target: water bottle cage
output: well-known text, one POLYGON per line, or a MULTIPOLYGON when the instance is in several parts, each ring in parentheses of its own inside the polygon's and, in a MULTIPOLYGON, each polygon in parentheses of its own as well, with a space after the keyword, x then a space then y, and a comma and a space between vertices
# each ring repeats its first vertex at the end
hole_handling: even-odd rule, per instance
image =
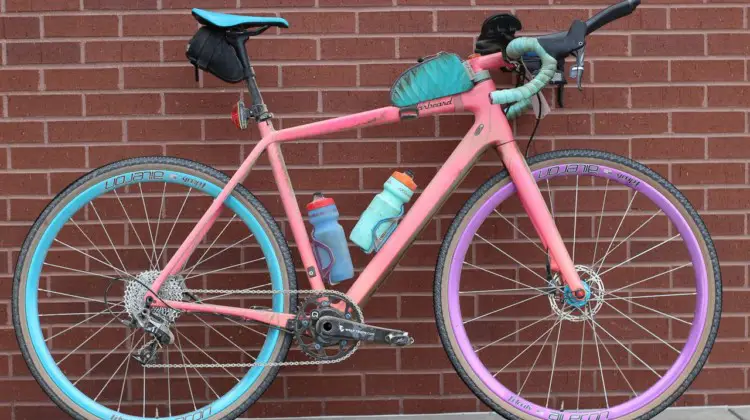
POLYGON ((398 225, 399 221, 405 213, 403 205, 398 216, 389 218, 383 219, 377 222, 373 228, 372 232, 373 244, 371 248, 365 252, 369 254, 374 251, 376 252, 379 251, 398 225), (388 228, 379 239, 377 233, 380 226, 385 223, 392 223, 388 228))
POLYGON ((311 244, 313 248, 314 252, 314 256, 320 270, 321 278, 325 281, 330 283, 330 275, 335 262, 335 257, 333 252, 328 246, 314 238, 315 230, 314 228, 312 231, 312 239, 311 244), (319 248, 327 253, 331 262, 324 268, 321 263, 321 259, 318 253, 319 248))

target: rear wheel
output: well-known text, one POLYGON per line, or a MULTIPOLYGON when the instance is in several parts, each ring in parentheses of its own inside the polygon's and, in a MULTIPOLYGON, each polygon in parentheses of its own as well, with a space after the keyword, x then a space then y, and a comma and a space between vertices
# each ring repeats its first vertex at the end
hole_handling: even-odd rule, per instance
POLYGON ((444 240, 436 270, 435 293, 436 316, 441 339, 456 370, 474 393, 494 410, 509 418, 567 419, 572 418, 650 418, 669 406, 687 389, 705 363, 717 333, 721 307, 721 284, 719 266, 714 247, 701 219, 683 195, 659 175, 640 164, 609 153, 581 150, 567 150, 538 155, 528 162, 591 298, 584 302, 577 301, 558 276, 547 268, 548 257, 522 207, 507 173, 503 171, 478 189, 458 214, 444 240), (575 412, 589 417, 570 417, 575 412))
MULTIPOLYGON (((126 419, 124 418, 229 419, 239 416, 267 389, 280 367, 271 365, 285 359, 291 340, 291 333, 216 315, 190 314, 159 308, 151 310, 174 337, 173 344, 158 346, 142 326, 133 324, 148 287, 230 178, 202 164, 164 156, 124 160, 95 170, 73 183, 47 206, 34 224, 23 245, 16 268, 13 293, 13 319, 20 348, 33 375, 54 402, 75 418, 126 419)), ((185 300, 290 313, 294 310, 295 274, 288 247, 276 223, 256 198, 239 185, 226 201, 219 218, 178 275, 170 277, 160 289, 159 296, 168 300, 185 300)))

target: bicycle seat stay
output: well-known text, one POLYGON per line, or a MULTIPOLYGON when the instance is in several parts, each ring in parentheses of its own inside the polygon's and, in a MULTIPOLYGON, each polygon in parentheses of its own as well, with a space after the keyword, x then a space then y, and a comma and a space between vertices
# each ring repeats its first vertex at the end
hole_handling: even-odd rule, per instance
POLYGON ((285 19, 278 17, 269 17, 249 16, 229 14, 214 12, 196 8, 192 8, 192 14, 199 23, 212 27, 229 29, 230 28, 239 28, 262 27, 266 26, 288 28, 289 24, 285 19))

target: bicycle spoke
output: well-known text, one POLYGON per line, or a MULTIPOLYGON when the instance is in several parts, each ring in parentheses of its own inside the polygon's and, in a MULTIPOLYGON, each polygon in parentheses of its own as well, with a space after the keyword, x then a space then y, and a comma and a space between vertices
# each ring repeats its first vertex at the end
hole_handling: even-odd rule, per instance
MULTIPOLYGON (((86 239, 91 245, 99 254, 109 267, 113 265, 107 258, 103 253, 99 247, 94 244, 94 243, 81 227, 77 223, 72 217, 69 219, 72 223, 86 239)), ((116 271, 120 269, 115 268, 116 271)))
POLYGON ((165 350, 165 355, 167 367, 166 369, 167 371, 167 384, 168 384, 167 388, 168 400, 168 415, 172 417, 171 402, 171 385, 170 370, 169 363, 170 365, 169 356, 169 346, 167 346, 165 350))
POLYGON ((499 216, 505 221, 513 228, 531 243, 544 254, 546 255, 547 251, 542 248, 538 243, 534 241, 528 236, 520 229, 516 226, 516 223, 514 223, 507 219, 506 217, 496 210, 492 211, 499 216))
MULTIPOLYGON (((199 346, 196 344, 188 337, 179 332, 180 331, 175 330, 176 332, 184 338, 197 349, 207 357, 213 362, 218 365, 220 365, 216 360, 207 353, 199 346)), ((241 381, 234 374, 221 365, 221 369, 231 376, 238 382, 241 381)))
POLYGON ((542 280, 543 280, 546 284, 547 280, 539 274, 504 251, 495 245, 491 243, 478 234, 475 233, 475 237, 476 236, 507 257, 517 264, 524 268, 542 280))
POLYGON ((580 409, 580 399, 582 379, 582 370, 584 350, 584 346, 586 327, 586 322, 582 322, 582 331, 580 352, 579 373, 578 380, 578 384, 576 404, 576 410, 580 409))
POLYGON ((579 178, 577 175, 576 178, 575 190, 574 209, 573 234, 573 242, 572 249, 573 247, 572 259, 575 263, 576 248, 577 218, 578 196, 579 182, 579 178))
POLYGON ((261 257, 256 259, 236 264, 218 269, 213 270, 206 272, 194 275, 195 276, 185 277, 184 280, 186 281, 189 279, 215 273, 224 271, 241 266, 254 263, 260 261, 265 260, 265 257, 261 257))
POLYGON ((552 193, 550 188, 549 179, 545 179, 550 203, 550 211, 554 222, 555 219, 554 202, 552 193))
POLYGON ((613 236, 609 243, 604 255, 601 259, 601 263, 599 265, 597 270, 595 267, 595 271, 599 271, 604 264, 605 261, 610 252, 610 250, 618 233, 621 228, 628 213, 638 193, 639 192, 635 191, 630 201, 629 202, 625 212, 623 215, 613 236))
POLYGON ((264 337, 267 337, 267 335, 248 326, 225 316, 224 318, 229 321, 248 330, 249 330, 264 337))
POLYGON ((603 303, 613 309, 620 314, 632 322, 641 329, 648 333, 650 335, 658 340, 670 348, 678 354, 681 352, 660 337, 644 326, 636 321, 628 315, 622 312, 618 309, 609 303, 603 300, 603 303))
POLYGON ((54 241, 70 249, 79 253, 100 263, 111 268, 117 272, 120 272, 126 276, 129 276, 129 273, 121 271, 120 269, 109 264, 93 256, 86 252, 73 247, 68 244, 57 239, 54 239, 54 241))
POLYGON ((678 270, 686 267, 692 265, 692 263, 687 263, 683 265, 675 268, 673 268, 668 270, 646 278, 619 288, 611 291, 605 292, 605 294, 612 294, 619 291, 629 288, 647 281, 678 270))
POLYGON ((149 262, 149 266, 152 267, 153 263, 151 257, 146 250, 146 248, 141 239, 131 219, 130 218, 128 213, 118 194, 116 189, 113 189, 112 191, 117 199, 127 219, 129 224, 133 231, 143 251, 146 255, 149 262))
POLYGON ((629 303, 650 311, 666 317, 685 324, 688 325, 692 325, 692 323, 688 321, 683 320, 674 316, 665 313, 650 307, 631 300, 625 297, 619 297, 615 298, 608 298, 611 300, 623 300, 629 303))
POLYGON ((190 313, 195 317, 202 323, 209 328, 226 340, 236 348, 254 361, 257 359, 251 355, 246 351, 240 347, 229 338, 227 337, 214 327, 207 323, 195 313, 190 313))
MULTIPOLYGON (((547 396, 545 405, 548 406, 549 404, 549 399, 551 394, 552 386, 556 364, 557 358, 557 353, 559 348, 559 344, 562 326, 562 322, 560 322, 558 326, 557 339, 556 338, 555 348, 553 354, 552 367, 549 384, 547 396)), ((565 303, 561 310, 564 311, 566 307, 565 303)))
POLYGON ((162 247, 156 260, 158 261, 161 260, 162 255, 165 251, 167 247, 172 234, 175 228, 177 223, 179 220, 184 209, 186 203, 192 191, 192 188, 189 188, 187 193, 182 203, 175 220, 173 222, 169 232, 163 246, 162 247))
POLYGON ((100 277, 106 278, 112 280, 118 280, 118 278, 110 276, 92 272, 72 268, 58 265, 52 263, 44 262, 43 265, 79 273, 84 274, 100 277))
POLYGON ((622 347, 651 371, 660 378, 663 376, 657 372, 649 365, 638 356, 620 341, 616 338, 606 329, 599 324, 593 319, 590 319, 592 323, 594 323, 600 330, 605 332, 605 333, 622 347))
MULTIPOLYGON (((685 292, 683 293, 669 293, 649 295, 640 295, 628 297, 614 295, 611 293, 605 293, 605 296, 611 295, 615 297, 609 297, 606 299, 615 300, 627 300, 647 298, 673 297, 678 296, 695 296, 698 292, 685 292)), ((598 299, 603 301, 605 299, 598 299)))
POLYGON ((599 343, 601 343, 602 347, 608 355, 612 361, 615 366, 618 370, 630 389, 637 398, 638 394, 634 389, 630 382, 625 375, 618 364, 606 345, 603 341, 599 340, 599 343))
MULTIPOLYGON (((134 330, 130 334, 111 350, 95 364, 72 384, 75 385, 92 371, 97 367, 108 357, 123 344, 127 341, 129 341, 132 336, 139 330, 134 330)), ((103 387, 100 394, 104 389, 103 387)), ((107 384, 110 382, 108 380, 107 384)), ((119 367, 116 369, 119 370, 119 367)))
MULTIPOLYGON (((545 287, 549 290, 544 290, 545 288, 538 288, 534 287, 522 282, 512 279, 504 275, 500 274, 479 266, 477 266, 468 262, 464 261, 464 264, 476 269, 478 269, 492 275, 502 278, 511 282, 526 287, 524 288, 535 290, 546 295, 549 291, 550 287, 545 287)), ((521 288, 516 290, 522 290, 521 288)))
POLYGON ((545 335, 549 333, 561 323, 563 319, 560 315, 556 322, 546 331, 539 336, 535 341, 530 344, 510 361, 497 372, 492 376, 495 377, 499 374, 516 360, 520 357, 529 349, 545 336, 545 335))
MULTIPOLYGON (((109 313, 109 308, 105 308, 105 309, 86 318, 78 323, 63 330, 45 339, 44 341, 47 342, 52 339, 59 336, 64 333, 100 315, 107 313, 109 313)), ((117 314, 115 315, 119 315, 123 313, 124 313, 124 311, 117 314)))
POLYGON ((475 354, 486 348, 496 344, 501 341, 507 338, 533 326, 539 323, 547 320, 556 314, 552 313, 547 316, 536 321, 530 324, 504 336, 476 350, 475 349, 475 354))
MULTIPOLYGON (((518 294, 519 291, 539 291, 541 290, 536 288, 530 287, 526 288, 510 289, 491 289, 471 291, 460 291, 459 294, 505 294, 506 292, 510 294, 518 294)), ((550 291, 554 290, 555 288, 550 287, 549 290, 550 291)), ((543 294, 548 292, 542 289, 543 294)))
MULTIPOLYGON (((181 354, 184 361, 186 361, 188 365, 193 365, 189 358, 185 355, 182 349, 180 337, 182 334, 175 328, 176 333, 177 331, 177 337, 176 335, 178 345, 177 347, 181 354)), ((213 388, 201 373, 193 366, 191 367, 199 376, 210 390, 213 392, 217 399, 221 397, 218 394, 213 388)), ((192 391, 192 387, 190 387, 191 397, 193 401, 194 408, 197 410, 196 404, 193 395, 192 391)), ((187 383, 190 384, 189 378, 187 383)), ((187 375, 187 370, 186 371, 186 377, 187 375)), ((187 367, 185 365, 185 370, 187 367)))
MULTIPOLYGON (((108 322, 98 329, 98 330, 83 341, 73 350, 64 357, 60 361, 56 362, 57 367, 58 366, 67 359, 70 355, 75 353, 84 345, 91 340, 100 332, 106 327, 119 318, 115 317, 108 322)), ((124 311, 119 314, 125 313, 124 311)))
POLYGON ((606 384, 600 355, 598 341, 599 343, 598 335, 596 331, 596 325, 597 325, 593 319, 589 318, 592 323, 592 328, 594 339, 595 348, 600 372, 606 407, 609 408, 608 395, 606 389, 606 384))
MULTIPOLYGON (((517 393, 519 395, 521 395, 524 388, 540 357, 552 334, 552 330, 549 330, 546 336, 544 343, 540 347, 539 351, 531 367, 527 373, 523 382, 517 393)), ((550 314, 550 315, 544 319, 547 319, 555 314, 550 314)))
POLYGON ((191 267, 185 277, 189 277, 192 272, 202 261, 205 256, 210 250, 213 246, 223 234, 229 226, 235 219, 237 215, 233 214, 232 218, 228 221, 223 228, 203 253, 198 259, 196 263, 191 267))
POLYGON ((535 295, 521 301, 516 302, 499 309, 494 310, 481 315, 464 322, 464 326, 469 323, 503 311, 512 307, 514 307, 526 302, 542 296, 547 296, 542 294, 538 294, 540 295, 535 295))
POLYGON ((64 293, 40 288, 38 291, 43 292, 75 298, 82 300, 100 303, 106 304, 112 307, 123 306, 122 302, 107 302, 100 300, 85 297, 81 296, 64 293))
MULTIPOLYGON (((596 258, 602 225, 604 216, 603 216, 606 204, 606 199, 608 191, 609 182, 609 178, 607 178, 606 181, 603 199, 602 204, 597 231, 597 235, 595 241, 595 246, 592 259, 591 267, 594 267, 595 265, 596 258)), ((580 395, 580 389, 579 392, 580 395)))
POLYGON ((600 270, 604 263, 604 259, 616 250, 621 245, 625 243, 633 236, 644 227, 652 220, 663 211, 660 209, 656 211, 656 212, 640 225, 626 237, 615 246, 610 249, 606 252, 604 256, 594 263, 594 265, 599 264, 598 270, 600 270))
POLYGON ((187 271, 189 272, 185 275, 188 276, 200 265, 220 255, 226 251, 235 247, 244 241, 255 236, 251 234, 246 237, 226 247, 224 247, 219 251, 204 259, 203 258, 206 254, 210 248, 206 250, 199 260, 193 265, 188 269, 182 271, 187 271))
POLYGON ((608 269, 601 273, 598 273, 599 276, 602 276, 611 271, 627 263, 636 259, 645 254, 654 250, 671 241, 680 236, 679 232, 678 234, 670 238, 665 240, 658 244, 644 251, 608 269))
MULTIPOLYGON (((144 197, 141 183, 138 183, 138 186, 142 203, 143 204, 144 212, 145 217, 149 234, 149 238, 151 239, 152 249, 151 253, 149 254, 150 268, 154 269, 158 268, 158 262, 151 261, 151 259, 155 254, 154 249, 155 251, 155 243, 156 239, 153 234, 151 227, 147 208, 144 197)), ((163 184, 166 186, 166 183, 163 184)))
MULTIPOLYGON (((127 359, 125 372, 123 378, 123 383, 122 383, 120 395, 117 407, 117 411, 119 412, 121 405, 123 396, 127 381, 127 376, 129 368, 130 361, 132 357, 128 353, 125 358, 127 359)), ((132 346, 131 344, 131 349, 138 347, 145 336, 140 337, 132 346)))
POLYGON ((177 336, 177 340, 176 342, 178 350, 181 355, 186 380, 190 394, 192 403, 195 411, 197 408, 195 401, 190 379, 187 368, 188 363, 189 363, 186 359, 181 347, 181 342, 180 344, 179 336, 177 336))
POLYGON ((102 220, 92 200, 89 204, 94 212, 100 225, 102 228, 109 242, 111 247, 122 267, 124 272, 127 272, 126 268, 106 228, 102 221, 102 220))
POLYGON ((142 408, 143 406, 143 413, 142 415, 145 419, 146 415, 146 368, 144 364, 143 369, 142 392, 143 398, 143 403, 142 408))

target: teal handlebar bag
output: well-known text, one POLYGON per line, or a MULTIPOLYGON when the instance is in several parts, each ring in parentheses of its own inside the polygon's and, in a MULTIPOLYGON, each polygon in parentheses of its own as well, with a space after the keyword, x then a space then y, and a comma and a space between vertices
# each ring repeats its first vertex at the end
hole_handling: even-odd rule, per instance
POLYGON ((409 107, 421 102, 462 93, 472 89, 474 85, 469 70, 456 54, 441 52, 426 59, 422 62, 408 69, 396 80, 390 91, 392 105, 399 107, 409 107))

